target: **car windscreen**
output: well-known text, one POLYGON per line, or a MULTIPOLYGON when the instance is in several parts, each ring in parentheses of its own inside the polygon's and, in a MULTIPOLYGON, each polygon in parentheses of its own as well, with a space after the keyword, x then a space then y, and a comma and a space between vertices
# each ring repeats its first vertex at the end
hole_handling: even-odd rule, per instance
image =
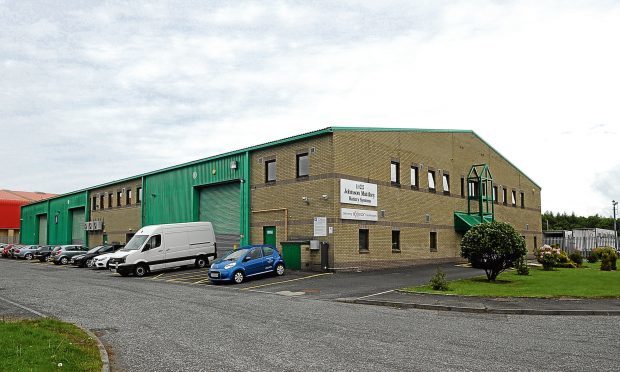
POLYGON ((147 235, 135 235, 125 246, 122 250, 123 251, 131 251, 139 249, 143 244, 149 236, 147 235))
POLYGON ((89 254, 96 253, 101 247, 102 246, 97 246, 93 248, 89 250, 88 250, 87 254, 89 254))
POLYGON ((235 261, 237 260, 241 257, 246 254, 248 250, 246 249, 241 249, 232 252, 223 258, 223 260, 228 261, 235 261))

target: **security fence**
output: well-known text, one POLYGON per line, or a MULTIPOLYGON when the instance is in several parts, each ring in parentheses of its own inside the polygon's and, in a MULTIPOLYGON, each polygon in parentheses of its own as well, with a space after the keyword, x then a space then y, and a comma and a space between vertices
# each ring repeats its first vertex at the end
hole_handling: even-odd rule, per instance
POLYGON ((593 249, 599 247, 615 247, 616 242, 613 236, 609 235, 604 235, 600 236, 576 237, 573 236, 567 237, 544 237, 544 244, 558 247, 568 254, 579 251, 587 258, 592 250, 593 249))

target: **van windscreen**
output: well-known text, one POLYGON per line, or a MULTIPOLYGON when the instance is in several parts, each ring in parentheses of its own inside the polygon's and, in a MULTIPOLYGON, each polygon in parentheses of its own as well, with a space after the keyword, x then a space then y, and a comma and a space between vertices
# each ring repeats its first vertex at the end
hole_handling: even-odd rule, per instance
POLYGON ((130 251, 139 249, 143 244, 149 236, 147 235, 134 235, 121 251, 130 251))

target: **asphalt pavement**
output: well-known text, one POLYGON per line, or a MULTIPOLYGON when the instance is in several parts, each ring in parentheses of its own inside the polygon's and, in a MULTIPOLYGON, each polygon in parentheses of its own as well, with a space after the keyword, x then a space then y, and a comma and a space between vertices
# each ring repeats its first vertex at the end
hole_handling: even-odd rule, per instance
MULTIPOLYGON (((77 323, 95 332, 109 349, 113 371, 208 371, 217 370, 246 371, 357 371, 361 370, 428 371, 496 370, 509 371, 554 370, 558 371, 587 370, 608 371, 617 370, 620 358, 615 350, 620 349, 620 323, 617 317, 585 317, 470 314, 370 306, 337 302, 336 298, 371 294, 400 281, 403 275, 385 276, 385 283, 368 286, 367 280, 381 280, 371 273, 342 273, 306 278, 307 273, 292 273, 280 278, 267 278, 250 281, 243 286, 219 285, 215 286, 193 281, 171 281, 172 275, 183 276, 181 271, 155 275, 142 279, 130 277, 124 278, 110 273, 0 259, 0 304, 10 301, 50 316, 77 323), (329 280, 331 275, 344 277, 340 288, 355 288, 341 297, 336 288, 312 283, 329 280), (258 286, 293 279, 297 286, 288 292, 286 283, 258 286)), ((197 279, 204 273, 189 270, 197 279)))

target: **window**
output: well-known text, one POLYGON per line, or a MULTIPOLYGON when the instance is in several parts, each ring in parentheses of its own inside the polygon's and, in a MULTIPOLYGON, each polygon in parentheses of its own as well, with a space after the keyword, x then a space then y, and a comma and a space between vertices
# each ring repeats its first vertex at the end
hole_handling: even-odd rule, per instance
POLYGON ((419 187, 419 170, 418 166, 412 166, 411 169, 411 187, 414 189, 418 189, 419 187))
POLYGON ((534 238, 534 249, 537 249, 538 247, 537 241, 537 237, 535 235, 534 238))
POLYGON ((359 251, 362 252, 368 252, 369 250, 369 230, 365 229, 360 229, 359 232, 359 251))
POLYGON ((461 197, 464 198, 465 196, 465 178, 463 177, 461 177, 460 183, 461 197))
POLYGON ((258 259, 262 257, 262 252, 261 248, 255 248, 249 252, 246 257, 247 260, 251 260, 258 259))
POLYGON ((430 252, 437 252, 437 232, 430 232, 430 252))
POLYGON ((276 180, 276 160, 265 161, 265 182, 275 182, 276 180))
POLYGON ((118 191, 117 194, 117 206, 119 207, 121 206, 122 192, 123 191, 118 191))
POLYGON ((524 192, 520 192, 520 206, 521 208, 525 208, 524 192))
POLYGON ((160 246, 161 246, 161 235, 154 235, 149 239, 150 249, 156 248, 160 246))
POLYGON ((516 192, 517 191, 513 190, 511 192, 511 204, 513 207, 516 206, 516 192))
POLYGON ((400 231, 396 230, 393 230, 392 233, 392 251, 395 252, 400 252, 400 231))
POLYGON ((444 194, 449 195, 450 193, 450 189, 449 174, 445 174, 444 172, 442 179, 443 179, 443 190, 444 194))
POLYGON ((431 170, 429 170, 428 173, 428 185, 429 191, 434 192, 435 192, 436 188, 435 183, 435 171, 431 170))
POLYGON ((104 205, 105 197, 103 194, 100 197, 100 209, 104 209, 104 205))
POLYGON ((137 198, 136 203, 138 204, 142 202, 142 187, 139 187, 135 190, 137 190, 137 198))
POLYGON ((114 194, 110 193, 108 195, 108 207, 111 208, 113 207, 113 195, 114 194))
POLYGON ((273 255, 274 249, 270 247, 263 247, 263 254, 265 257, 273 255))
POLYGON ((126 192, 126 205, 131 205, 132 199, 132 191, 131 189, 127 189, 126 192))
POLYGON ((478 197, 479 191, 479 182, 471 181, 468 183, 469 197, 478 197))
POLYGON ((391 183, 394 184, 400 184, 400 171, 399 162, 393 161, 391 163, 391 183))
POLYGON ((502 191, 503 195, 503 204, 506 205, 507 205, 507 189, 505 188, 504 187, 502 191))
POLYGON ((496 203, 498 202, 498 188, 497 186, 493 186, 493 193, 492 198, 493 196, 493 202, 496 203))
POLYGON ((302 154, 298 154, 296 163, 297 165, 297 169, 296 174, 297 178, 309 176, 309 158, 308 153, 304 153, 302 154))
POLYGON ((92 199, 92 203, 91 208, 94 212, 97 208, 97 200, 96 196, 93 196, 92 199))

